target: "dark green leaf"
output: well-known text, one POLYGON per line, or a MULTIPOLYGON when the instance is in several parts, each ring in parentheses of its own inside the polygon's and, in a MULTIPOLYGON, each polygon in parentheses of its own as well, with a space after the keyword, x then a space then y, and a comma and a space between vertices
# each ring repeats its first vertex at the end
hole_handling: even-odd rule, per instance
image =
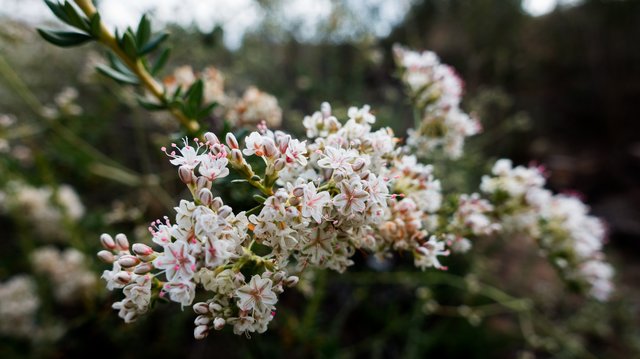
POLYGON ((101 19, 99 13, 95 13, 92 17, 90 21, 90 32, 96 39, 100 38, 101 34, 101 19))
POLYGON ((111 78, 121 83, 136 85, 138 85, 139 81, 136 77, 132 77, 124 74, 116 70, 106 66, 102 65, 98 65, 96 68, 99 72, 106 76, 111 78))
POLYGON ((55 45, 63 47, 68 47, 77 46, 85 43, 93 39, 91 36, 84 34, 76 32, 58 31, 47 30, 41 29, 37 29, 38 33, 47 41, 55 45))
POLYGON ((209 116, 210 112, 219 104, 215 102, 213 102, 201 109, 199 110, 197 118, 200 119, 204 118, 208 116, 209 116))
POLYGON ((169 34, 165 32, 154 35, 151 39, 150 39, 148 43, 143 46, 140 50, 139 55, 141 56, 149 53, 153 51, 163 42, 168 38, 169 34))
POLYGON ((266 198, 260 195, 256 194, 254 195, 253 196, 253 197, 256 201, 260 203, 264 203, 266 200, 266 198))
POLYGON ((158 58, 152 68, 151 71, 152 74, 155 75, 162 69, 167 62, 168 59, 171 52, 169 48, 165 48, 158 58))
POLYGON ((185 95, 185 97, 187 104, 191 109, 190 113, 195 113, 201 107, 203 96, 204 85, 203 80, 199 79, 190 87, 185 95))
POLYGON ((153 111, 163 110, 167 109, 167 106, 157 103, 153 102, 146 98, 141 96, 137 96, 137 100, 140 105, 144 108, 148 110, 153 111))
POLYGON ((136 39, 137 45, 139 49, 146 44, 150 37, 151 33, 151 24, 145 13, 141 18, 137 28, 136 39))
POLYGON ((70 2, 65 2, 63 8, 64 11, 68 18, 68 24, 84 31, 89 32, 90 28, 89 23, 85 17, 79 13, 74 5, 70 2))
POLYGON ((131 30, 130 29, 123 35, 122 40, 122 48, 129 58, 133 60, 137 59, 137 55, 138 53, 137 48, 134 37, 131 30))
POLYGON ((48 0, 45 0, 45 3, 50 9, 54 14, 57 17, 61 20, 66 23, 69 23, 69 19, 63 9, 63 5, 56 1, 56 2, 48 0))
POLYGON ((136 76, 117 56, 110 52, 107 55, 107 56, 112 68, 113 68, 119 72, 130 77, 136 77, 136 76))

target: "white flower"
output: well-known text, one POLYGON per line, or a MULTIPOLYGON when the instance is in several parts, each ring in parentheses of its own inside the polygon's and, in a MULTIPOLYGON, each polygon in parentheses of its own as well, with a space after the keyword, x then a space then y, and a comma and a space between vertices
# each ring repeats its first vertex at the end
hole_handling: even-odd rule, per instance
POLYGON ((301 212, 302 216, 309 218, 313 218, 317 223, 321 222, 323 210, 326 205, 330 203, 331 199, 329 193, 325 191, 318 193, 314 184, 310 182, 303 187, 304 190, 301 205, 301 212))
POLYGON ((170 163, 178 167, 183 166, 193 169, 198 166, 199 163, 207 156, 199 151, 203 146, 202 144, 198 143, 197 147, 190 146, 186 137, 183 141, 185 146, 181 148, 176 145, 177 144, 172 144, 172 147, 178 150, 179 154, 174 151, 168 153, 164 147, 161 149, 173 160, 170 160, 170 163))
POLYGON ((173 301, 179 303, 183 306, 191 305, 195 296, 195 285, 192 281, 177 282, 171 281, 163 285, 163 291, 169 294, 169 298, 173 301))
POLYGON ((153 261, 153 265, 157 268, 166 270, 166 276, 169 281, 189 280, 193 277, 195 270, 195 258, 188 253, 188 244, 182 241, 178 241, 164 245, 164 253, 162 254, 153 261))
POLYGON ((251 279, 249 283, 237 289, 235 294, 238 299, 238 306, 241 310, 246 311, 252 310, 262 312, 273 307, 277 301, 277 296, 272 290, 273 282, 269 279, 262 278, 258 275, 254 275, 251 279))
POLYGON ((438 241, 435 236, 431 236, 428 241, 419 246, 414 254, 414 264, 418 267, 424 270, 424 269, 429 267, 433 267, 437 269, 446 269, 439 261, 438 256, 445 256, 449 255, 449 251, 445 249, 445 242, 438 241))
POLYGON ((365 201, 369 198, 369 194, 362 189, 362 182, 355 180, 350 183, 341 182, 339 185, 341 193, 337 195, 333 198, 333 204, 339 211, 346 215, 362 213, 366 209, 365 201))
POLYGON ((227 168, 228 160, 226 157, 220 156, 208 155, 203 157, 199 170, 200 174, 206 178, 210 181, 214 181, 216 179, 226 177, 229 173, 229 169, 227 168))
POLYGON ((318 160, 318 165, 322 168, 328 168, 336 170, 341 169, 343 170, 351 168, 350 163, 354 158, 354 155, 350 152, 341 148, 337 148, 329 146, 325 148, 322 159, 318 160))
POLYGON ((370 113, 370 105, 364 105, 360 110, 356 107, 350 107, 348 110, 348 117, 358 123, 366 123, 373 124, 376 120, 375 116, 370 113))

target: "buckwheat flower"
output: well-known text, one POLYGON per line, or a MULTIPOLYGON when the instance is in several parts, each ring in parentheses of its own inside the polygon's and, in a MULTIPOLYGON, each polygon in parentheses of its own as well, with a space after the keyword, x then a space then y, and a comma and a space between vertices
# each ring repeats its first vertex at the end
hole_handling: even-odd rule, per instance
POLYGON ((439 262, 438 256, 449 256, 449 251, 445 249, 445 242, 440 241, 439 242, 435 236, 431 236, 428 241, 424 243, 419 247, 418 247, 414 253, 414 264, 423 270, 429 267, 433 267, 437 269, 447 269, 439 262))
POLYGON ((245 138, 245 144, 246 148, 242 151, 244 155, 249 156, 254 154, 258 156, 264 156, 264 150, 263 143, 265 139, 260 133, 256 132, 252 132, 250 135, 245 138))
POLYGON ((319 167, 337 170, 341 169, 347 171, 351 168, 350 163, 355 157, 352 153, 348 151, 341 148, 327 147, 323 153, 323 157, 317 163, 319 167))
POLYGON ((36 289, 36 283, 32 277, 25 275, 17 275, 0 284, 0 335, 16 337, 27 337, 32 336, 36 328, 35 316, 40 305, 40 301, 36 289))
POLYGON ((360 110, 356 107, 350 107, 347 114, 349 118, 353 120, 358 123, 366 123, 371 124, 375 123, 376 119, 374 115, 370 113, 370 105, 364 105, 360 110))
POLYGON ((175 149, 180 153, 178 153, 174 150, 168 153, 167 150, 164 146, 162 150, 167 156, 171 158, 170 163, 178 167, 183 166, 193 169, 195 169, 206 156, 206 155, 200 152, 200 150, 204 145, 198 142, 197 147, 189 145, 187 137, 183 139, 184 146, 180 147, 174 143, 171 147, 175 149))
POLYGON ((284 152, 287 163, 296 163, 302 166, 307 166, 307 158, 306 156, 307 152, 307 148, 306 141, 300 141, 296 139, 289 140, 289 142, 285 152, 284 152))
POLYGON ((53 293, 56 300, 61 303, 71 303, 89 297, 92 293, 98 278, 90 271, 86 263, 85 255, 81 252, 73 248, 68 248, 62 251, 54 247, 49 246, 39 248, 34 251, 31 258, 35 273, 44 274, 53 285, 53 293))
POLYGON ((198 170, 199 170, 200 174, 206 178, 211 181, 228 176, 230 170, 227 168, 228 162, 228 158, 221 156, 208 155, 203 157, 198 170))
POLYGON ((214 268, 222 264, 227 260, 235 256, 234 250, 236 245, 235 243, 227 240, 222 240, 215 238, 211 238, 207 237, 205 240, 204 250, 205 254, 205 265, 210 268, 214 268))
POLYGON ((302 216, 309 218, 313 218, 317 223, 320 223, 322 218, 323 210, 331 201, 330 195, 328 192, 322 191, 318 193, 314 184, 310 182, 303 187, 303 198, 301 204, 301 212, 302 216))
POLYGON ((366 202, 369 197, 369 193, 368 193, 362 189, 362 182, 355 180, 349 183, 341 182, 339 185, 340 193, 333 198, 333 204, 339 211, 346 215, 362 213, 366 207, 366 202))
POLYGON ((195 283, 188 281, 172 281, 165 283, 162 290, 169 295, 169 299, 175 302, 180 303, 182 307, 191 305, 195 296, 195 283))
POLYGON ((146 312, 150 303, 151 297, 151 289, 152 279, 150 275, 142 275, 144 276, 139 276, 130 284, 126 286, 123 290, 123 292, 128 300, 130 300, 137 307, 137 311, 141 313, 146 312))
POLYGON ((153 261, 154 266, 159 269, 165 269, 167 280, 170 281, 188 280, 193 277, 195 270, 195 259, 192 255, 188 253, 188 244, 182 241, 178 241, 164 245, 164 252, 153 261))
POLYGON ((272 290, 273 281, 263 278, 258 275, 253 275, 249 283, 237 289, 235 295, 238 299, 238 307, 244 311, 257 311, 262 312, 271 308, 277 303, 277 296, 272 290))

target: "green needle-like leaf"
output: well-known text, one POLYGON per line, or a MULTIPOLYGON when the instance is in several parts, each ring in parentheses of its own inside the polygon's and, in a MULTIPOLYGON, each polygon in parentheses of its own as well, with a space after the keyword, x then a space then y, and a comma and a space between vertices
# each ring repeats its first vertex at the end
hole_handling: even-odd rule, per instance
POLYGON ((78 46, 83 44, 94 39, 91 36, 84 34, 76 32, 58 31, 47 30, 41 29, 37 29, 38 33, 47 41, 55 45, 62 47, 69 47, 78 46))

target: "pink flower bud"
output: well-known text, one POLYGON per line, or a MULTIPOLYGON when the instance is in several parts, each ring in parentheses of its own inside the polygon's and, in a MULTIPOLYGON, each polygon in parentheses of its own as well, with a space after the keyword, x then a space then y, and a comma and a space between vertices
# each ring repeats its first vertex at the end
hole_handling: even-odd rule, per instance
POLYGON ((203 205, 208 206, 212 203, 213 199, 213 195, 211 191, 207 188, 203 188, 198 191, 198 195, 197 195, 199 200, 203 205))
POLYGON ((116 248, 116 246, 115 242, 112 237, 108 234, 105 233, 100 236, 100 240, 103 247, 106 249, 112 250, 116 248))
POLYGON ((206 338, 208 335, 209 330, 208 326, 204 325, 200 325, 194 328, 194 338, 200 340, 206 338))
POLYGON ((232 212, 232 208, 226 205, 224 206, 222 206, 218 211, 218 215, 221 217, 225 218, 229 216, 232 212))
POLYGON ((291 276, 286 279, 285 278, 284 284, 289 287, 292 287, 296 285, 299 281, 299 277, 295 276, 291 276))
POLYGON ((126 251, 129 249, 129 242, 125 234, 120 233, 115 236, 115 242, 119 250, 126 251))
POLYGON ((180 166, 178 170, 178 174, 181 181, 185 184, 190 184, 192 183, 194 178, 192 169, 187 166, 180 166))
POLYGON ((98 258, 104 262, 108 264, 112 264, 114 261, 114 256, 112 252, 106 250, 102 250, 97 253, 98 258))
POLYGON ((150 272, 151 271, 155 268, 152 263, 142 263, 135 267, 134 272, 134 273, 139 275, 143 275, 150 272))
POLYGON ((232 159, 232 161, 239 164, 244 163, 244 159, 242 153, 239 149, 235 148, 237 149, 232 149, 231 153, 232 159))
POLYGON ((286 164, 285 159, 284 161, 281 157, 280 159, 277 159, 274 163, 274 168, 276 171, 280 171, 283 170, 286 164))
POLYGON ((209 306, 207 303, 201 302, 199 302, 193 305, 193 309, 196 314, 200 314, 200 315, 209 313, 209 306))
POLYGON ((132 255, 124 255, 118 259, 118 264, 124 268, 130 268, 135 266, 139 264, 140 263, 140 259, 132 255))
POLYGON ((194 324, 197 325, 207 325, 211 322, 211 318, 207 316, 203 315, 199 315, 194 321, 194 324))
POLYGON ((223 202, 221 198, 219 197, 215 197, 217 198, 214 198, 211 204, 211 206, 214 210, 218 210, 219 208, 223 206, 223 202))
POLYGON ((198 177, 196 181, 196 190, 199 191, 204 188, 210 188, 211 184, 211 182, 204 177, 198 177))
POLYGON ((219 144, 219 140, 215 134, 211 132, 208 132, 204 134, 204 137, 205 139, 210 145, 219 144))
POLYGON ((361 170, 364 166, 367 163, 361 158, 357 158, 353 164, 352 165, 353 170, 357 172, 361 170))
POLYGON ((209 311, 213 313, 219 312, 223 309, 222 308, 219 304, 215 303, 211 302, 213 303, 209 303, 209 311))
POLYGON ((284 272, 280 271, 278 272, 276 272, 272 277, 273 282, 276 283, 282 281, 284 277, 284 272))
POLYGON ((219 144, 214 144, 210 146, 210 151, 213 155, 217 155, 222 152, 223 152, 223 145, 219 144))
POLYGON ((118 272, 114 277, 115 281, 119 283, 120 284, 124 285, 128 284, 131 280, 131 275, 130 273, 125 271, 120 271, 122 272, 118 272))
POLYGON ((218 317, 214 319, 213 326, 215 330, 221 330, 224 326, 226 323, 225 319, 218 317))
POLYGON ((278 152, 274 142, 270 139, 269 139, 267 140, 266 140, 263 146, 264 150, 264 153, 266 157, 271 158, 275 156, 278 152))
POLYGON ((302 197, 304 193, 304 188, 302 186, 298 186, 293 189, 292 194, 297 197, 302 197))
POLYGON ((239 147, 238 141, 237 140, 233 133, 230 132, 226 134, 226 142, 229 147, 233 150, 234 149, 238 149, 239 147))
POLYGON ((147 245, 142 243, 134 243, 132 247, 134 254, 141 256, 148 256, 154 253, 153 249, 147 245))

